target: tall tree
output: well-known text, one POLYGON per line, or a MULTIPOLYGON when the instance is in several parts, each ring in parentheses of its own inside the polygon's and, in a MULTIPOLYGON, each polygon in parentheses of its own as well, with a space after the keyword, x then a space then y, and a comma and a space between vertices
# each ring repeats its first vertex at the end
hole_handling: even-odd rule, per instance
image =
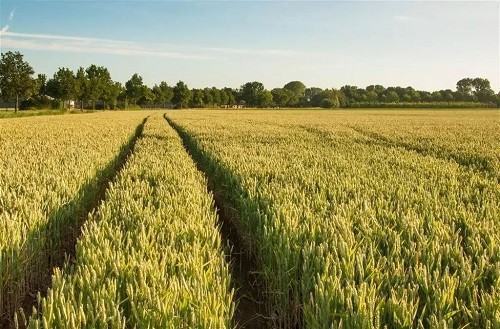
POLYGON ((34 82, 32 76, 35 72, 28 62, 23 59, 23 55, 18 52, 13 52, 9 51, 1 54, 0 65, 0 92, 3 99, 10 100, 15 100, 15 113, 18 110, 20 101, 30 96, 33 90, 34 82))
POLYGON ((88 81, 87 75, 84 68, 80 67, 77 71, 76 75, 75 76, 75 96, 78 101, 79 101, 80 105, 80 109, 83 111, 84 104, 83 104, 86 99, 87 99, 88 81))
POLYGON ((346 86, 341 87, 340 91, 342 91, 347 99, 348 104, 349 103, 362 101, 361 100, 360 89, 356 86, 344 85, 346 86))
POLYGON ((274 88, 271 92, 273 99, 274 102, 276 106, 283 107, 287 106, 290 104, 290 100, 294 98, 294 94, 290 90, 283 88, 274 88))
POLYGON ((399 96, 396 91, 391 90, 387 92, 385 96, 385 101, 389 103, 394 103, 399 102, 399 96))
POLYGON ((62 101, 62 107, 65 108, 68 101, 72 100, 75 96, 75 77, 73 73, 70 69, 66 68, 59 68, 47 85, 49 95, 62 101))
POLYGON ((200 108, 204 106, 204 96, 205 94, 203 90, 201 89, 193 89, 192 92, 191 106, 200 108))
POLYGON ((173 94, 173 90, 166 82, 162 82, 158 85, 155 85, 152 90, 155 96, 155 103, 157 104, 161 104, 165 109, 172 100, 173 94))
POLYGON ((219 89, 215 88, 217 87, 212 87, 210 90, 210 91, 212 98, 212 106, 219 106, 221 103, 221 97, 219 89))
POLYGON ((273 105, 273 97, 270 91, 268 90, 264 90, 263 92, 258 95, 257 102, 257 106, 262 107, 269 107, 273 105))
POLYGON ((305 105, 310 106, 315 106, 313 107, 319 106, 319 104, 320 100, 317 99, 319 94, 323 91, 321 88, 313 87, 309 88, 306 88, 305 93, 305 105))
POLYGON ((223 105, 227 105, 229 104, 229 100, 230 96, 228 94, 226 90, 226 88, 224 88, 220 90, 220 104, 223 105))
POLYGON ((288 103, 288 105, 293 106, 297 106, 303 99, 305 95, 306 86, 300 81, 292 81, 286 84, 285 84, 283 88, 290 91, 291 93, 291 97, 288 103))
POLYGON ((88 81, 86 93, 89 99, 92 103, 92 108, 95 109, 95 104, 97 100, 102 100, 107 88, 109 88, 113 83, 110 76, 109 72, 106 67, 100 66, 92 65, 86 69, 88 81))
POLYGON ((36 79, 35 82, 35 88, 34 92, 37 96, 42 97, 46 95, 47 93, 47 78, 45 74, 38 74, 36 79))
POLYGON ((248 82, 243 85, 240 90, 241 98, 247 105, 252 106, 264 106, 263 103, 266 103, 269 99, 269 95, 273 96, 266 90, 261 82, 253 81, 255 82, 248 82))
POLYGON ((109 104, 110 108, 115 109, 117 108, 117 102, 120 95, 123 91, 123 88, 120 82, 113 82, 108 88, 107 87, 103 96, 103 100, 108 104, 109 104))
POLYGON ((138 100, 142 97, 143 97, 145 91, 142 77, 136 73, 132 75, 132 76, 125 84, 125 93, 129 101, 130 101, 135 105, 136 105, 138 100))
POLYGON ((473 89, 473 94, 476 99, 481 102, 493 102, 495 99, 495 94, 493 90, 491 88, 490 83, 488 79, 480 78, 476 78, 472 80, 471 85, 473 89))
POLYGON ((463 78, 457 82, 456 87, 457 93, 461 100, 463 101, 472 99, 472 79, 468 78, 463 78))
POLYGON ((203 91, 204 95, 203 96, 203 101, 204 105, 208 107, 212 107, 214 102, 213 97, 213 96, 212 92, 210 88, 204 88, 203 91))
POLYGON ((153 104, 155 99, 155 95, 153 91, 149 87, 145 86, 143 88, 142 95, 138 102, 141 106, 153 107, 152 106, 153 104))
POLYGON ((236 96, 237 92, 231 88, 227 87, 226 87, 222 90, 224 90, 228 98, 226 104, 228 105, 232 105, 236 104, 236 96))
POLYGON ((341 106, 343 95, 339 90, 333 89, 325 89, 320 93, 316 95, 315 94, 314 101, 315 105, 320 106, 324 108, 337 108, 341 106), (316 105, 318 102, 318 100, 320 100, 318 105, 316 105))
POLYGON ((177 108, 185 108, 189 105, 191 98, 191 92, 185 83, 181 81, 179 81, 173 89, 173 98, 172 100, 176 107, 177 108))

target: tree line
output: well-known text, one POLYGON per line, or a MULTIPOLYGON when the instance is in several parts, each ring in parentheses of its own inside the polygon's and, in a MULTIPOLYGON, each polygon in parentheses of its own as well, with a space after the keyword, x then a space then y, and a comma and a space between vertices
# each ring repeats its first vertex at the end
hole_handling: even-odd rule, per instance
POLYGON ((247 82, 239 88, 215 88, 191 89, 182 81, 171 87, 164 81, 151 87, 147 86, 140 75, 135 74, 124 84, 112 80, 109 70, 103 66, 91 65, 86 68, 81 67, 75 72, 67 68, 60 68, 49 78, 43 74, 34 75, 34 70, 21 53, 9 51, 1 54, 0 67, 0 96, 4 102, 13 102, 16 110, 20 107, 57 108, 67 108, 71 104, 78 108, 107 109, 138 107, 186 108, 217 107, 308 107, 338 108, 342 107, 427 106, 494 106, 500 106, 500 91, 497 95, 492 89, 488 80, 481 78, 464 78, 457 82, 455 90, 424 91, 408 87, 385 87, 381 85, 371 85, 364 88, 346 85, 338 89, 325 89, 313 87, 306 87, 301 81, 292 81, 279 88, 269 90, 260 82, 247 82))

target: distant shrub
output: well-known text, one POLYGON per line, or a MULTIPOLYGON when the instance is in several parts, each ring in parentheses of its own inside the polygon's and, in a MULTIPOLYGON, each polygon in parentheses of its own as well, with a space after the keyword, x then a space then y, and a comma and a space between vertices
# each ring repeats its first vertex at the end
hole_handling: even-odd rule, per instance
POLYGON ((364 102, 358 102, 354 103, 350 103, 348 107, 355 108, 492 108, 496 107, 496 104, 492 103, 466 102, 402 102, 396 103, 364 102))

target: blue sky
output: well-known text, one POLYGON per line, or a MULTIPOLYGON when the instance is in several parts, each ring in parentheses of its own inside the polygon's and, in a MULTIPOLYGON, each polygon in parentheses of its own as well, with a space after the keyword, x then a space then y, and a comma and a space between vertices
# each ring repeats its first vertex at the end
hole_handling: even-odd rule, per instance
POLYGON ((246 81, 261 80, 268 88, 279 87, 291 80, 302 80, 307 86, 339 87, 345 84, 364 86, 371 84, 411 86, 427 90, 454 88, 456 81, 465 76, 489 78, 495 91, 500 89, 499 2, 389 2, 279 1, 199 1, 185 2, 163 1, 46 1, 0 0, 1 51, 20 50, 37 72, 51 75, 60 66, 75 68, 94 63, 108 67, 114 79, 123 82, 137 71, 149 85, 163 80, 171 84, 183 79, 191 87, 218 86, 238 87, 246 81))

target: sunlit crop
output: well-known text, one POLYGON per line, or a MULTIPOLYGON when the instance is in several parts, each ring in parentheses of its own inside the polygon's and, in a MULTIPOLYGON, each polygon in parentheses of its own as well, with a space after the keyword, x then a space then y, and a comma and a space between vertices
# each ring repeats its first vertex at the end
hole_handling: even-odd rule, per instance
POLYGON ((228 267, 224 258, 221 241, 216 225, 216 215, 211 196, 207 193, 205 180, 185 151, 177 134, 170 128, 160 115, 148 118, 143 134, 136 143, 133 154, 108 190, 104 201, 95 213, 87 220, 80 240, 77 245, 75 265, 66 267, 63 272, 57 271, 47 297, 41 300, 40 314, 32 316, 29 327, 33 328, 230 328, 234 308, 228 267))
POLYGON ((64 254, 60 253, 70 230, 77 229, 82 209, 90 203, 97 188, 99 177, 106 176, 120 150, 129 142, 146 114, 129 112, 125 114, 96 114, 4 119, 0 120, 0 313, 0 320, 10 321, 14 310, 23 305, 29 293, 34 293, 50 279, 51 266, 62 261, 64 254))
POLYGON ((2 325, 13 319, 22 327, 37 328, 236 328, 242 311, 235 295, 244 297, 247 287, 259 288, 267 314, 245 314, 243 318, 260 317, 274 328, 330 329, 335 328, 373 329, 394 328, 500 328, 500 134, 497 111, 371 111, 171 110, 166 112, 144 111, 38 117, 0 120, 0 276, 2 325), (223 255, 235 241, 219 231, 211 188, 223 215, 220 220, 235 226, 242 253, 250 253, 252 271, 258 282, 245 285, 229 262, 233 254, 223 255), (40 292, 34 313, 27 308, 4 320, 40 292))
POLYGON ((438 130, 431 112, 387 112, 381 117, 378 112, 289 111, 260 112, 254 111, 218 112, 171 111, 167 114, 187 139, 193 152, 223 191, 226 203, 239 211, 239 226, 260 263, 271 314, 278 314, 277 324, 285 328, 299 322, 306 328, 497 328, 500 324, 500 191, 498 181, 498 135, 497 112, 447 112, 440 114, 438 130), (373 131, 380 135, 371 135, 365 131, 373 131))

